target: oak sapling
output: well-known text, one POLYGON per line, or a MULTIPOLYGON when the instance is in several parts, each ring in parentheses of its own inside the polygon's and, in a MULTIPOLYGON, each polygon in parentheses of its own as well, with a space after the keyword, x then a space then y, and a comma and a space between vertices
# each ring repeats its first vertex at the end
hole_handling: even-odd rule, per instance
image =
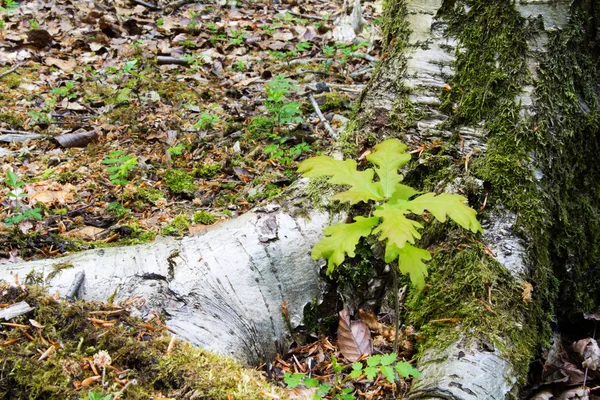
POLYGON ((24 182, 20 180, 17 174, 11 170, 8 170, 4 182, 11 190, 7 194, 7 198, 12 199, 13 207, 13 215, 7 217, 4 221, 8 227, 29 219, 42 220, 42 214, 41 216, 42 208, 24 209, 21 203, 22 198, 27 197, 26 193, 22 192, 20 188, 24 185, 24 182))
POLYGON ((427 250, 414 246, 416 240, 421 238, 419 231, 423 226, 417 221, 406 217, 411 214, 421 215, 425 210, 443 223, 448 217, 462 227, 475 233, 483 231, 476 217, 476 211, 466 205, 467 199, 457 194, 443 193, 436 195, 432 193, 423 193, 400 183, 404 178, 398 172, 401 167, 410 161, 411 157, 406 151, 407 147, 396 139, 389 139, 374 147, 374 152, 367 156, 367 160, 376 166, 359 172, 356 161, 352 160, 339 161, 327 156, 319 156, 303 161, 298 168, 299 172, 310 178, 330 176, 329 183, 349 186, 349 189, 334 195, 331 199, 352 204, 363 202, 374 202, 375 209, 371 217, 356 216, 353 223, 340 223, 327 227, 323 231, 325 236, 313 247, 312 258, 316 260, 324 256, 328 261, 328 275, 348 257, 354 257, 356 246, 361 238, 375 234, 385 247, 385 263, 397 263, 400 272, 409 275, 414 286, 419 290, 424 289, 427 267, 424 261, 432 258, 427 250))

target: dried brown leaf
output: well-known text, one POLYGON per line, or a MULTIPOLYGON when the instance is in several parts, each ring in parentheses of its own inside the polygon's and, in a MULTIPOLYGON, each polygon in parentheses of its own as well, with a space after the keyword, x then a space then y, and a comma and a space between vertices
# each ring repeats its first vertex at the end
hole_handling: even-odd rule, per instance
POLYGON ((338 335, 338 346, 345 358, 352 362, 357 361, 363 354, 370 355, 372 352, 372 340, 370 332, 367 325, 362 321, 350 321, 349 310, 345 307, 339 314, 338 335))

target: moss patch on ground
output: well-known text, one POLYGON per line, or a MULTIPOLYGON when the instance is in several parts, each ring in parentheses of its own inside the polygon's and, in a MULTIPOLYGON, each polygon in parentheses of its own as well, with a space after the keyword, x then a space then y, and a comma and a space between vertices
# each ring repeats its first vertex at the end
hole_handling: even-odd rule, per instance
POLYGON ((131 317, 127 311, 119 306, 94 303, 61 301, 49 296, 40 288, 35 286, 20 288, 3 284, 0 288, 0 304, 11 304, 24 300, 36 310, 10 321, 23 326, 3 326, 0 351, 0 397, 26 399, 76 399, 87 396, 88 392, 116 394, 129 382, 135 380, 137 384, 130 384, 125 390, 122 398, 146 400, 161 393, 162 397, 184 399, 271 399, 273 395, 283 396, 281 392, 267 383, 258 372, 245 369, 230 359, 209 353, 180 340, 171 341, 172 337, 158 318, 146 321, 131 317), (103 350, 112 359, 105 373, 106 388, 101 385, 102 368, 94 363, 94 359, 103 350), (31 318, 43 327, 38 329, 29 323, 31 318))

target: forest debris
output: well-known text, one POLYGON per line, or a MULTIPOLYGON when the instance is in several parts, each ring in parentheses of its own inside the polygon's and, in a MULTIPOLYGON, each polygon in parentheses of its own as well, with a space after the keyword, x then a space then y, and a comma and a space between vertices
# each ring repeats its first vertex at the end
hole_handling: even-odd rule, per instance
POLYGON ((367 325, 362 321, 351 321, 348 308, 346 307, 339 313, 338 334, 338 345, 345 358, 352 362, 357 361, 362 355, 372 355, 372 340, 370 332, 367 325))
POLYGON ((97 139, 97 132, 93 130, 92 131, 80 132, 59 135, 53 138, 62 146, 66 148, 79 147, 86 147, 88 144, 97 139))
POLYGON ((573 350, 579 354, 583 359, 582 366, 590 369, 595 371, 600 369, 600 348, 596 340, 592 338, 587 338, 575 342, 572 346, 573 350))
POLYGON ((34 308, 24 301, 22 301, 11 305, 1 310, 0 311, 0 319, 4 318, 5 322, 19 316, 26 314, 34 310, 34 308))
MULTIPOLYGON (((85 276, 85 274, 83 271, 79 271, 76 275, 73 282, 70 287, 65 297, 69 300, 74 300, 77 295, 77 294, 85 276)), ((123 310, 117 310, 118 314, 119 313, 123 310)))

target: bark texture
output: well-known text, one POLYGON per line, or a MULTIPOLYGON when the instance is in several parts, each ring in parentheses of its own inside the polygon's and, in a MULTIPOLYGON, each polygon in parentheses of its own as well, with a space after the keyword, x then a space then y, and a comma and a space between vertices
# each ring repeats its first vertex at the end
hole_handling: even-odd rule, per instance
MULTIPOLYGON (((386 57, 361 99, 359 110, 347 143, 362 142, 365 148, 388 136, 398 137, 423 152, 406 176, 409 183, 425 190, 459 192, 467 196, 474 207, 479 209, 486 234, 476 240, 448 226, 430 225, 421 243, 434 252, 428 289, 410 298, 408 320, 426 335, 420 350, 419 368, 424 376, 412 386, 410 398, 477 399, 502 399, 514 396, 524 381, 529 364, 547 339, 555 309, 561 319, 598 308, 598 296, 589 281, 598 257, 588 251, 598 246, 598 192, 589 179, 598 174, 588 159, 598 148, 599 109, 598 61, 589 17, 599 6, 588 2, 555 1, 551 2, 529 1, 393 0, 388 2, 385 26, 386 57), (569 299, 567 308, 556 299, 569 299), (584 168, 590 168, 590 176, 584 176, 584 168)), ((345 152, 353 153, 350 144, 345 152)))
POLYGON ((136 299, 132 305, 145 315, 154 310, 166 313, 168 326, 180 336, 204 348, 228 355, 252 364, 266 360, 287 348, 290 327, 301 323, 304 306, 320 295, 319 265, 310 259, 310 250, 318 238, 322 229, 329 221, 328 214, 314 211, 305 217, 294 217, 277 206, 269 206, 261 211, 251 212, 208 229, 202 234, 182 239, 159 238, 153 243, 131 247, 98 249, 87 251, 55 260, 43 260, 3 266, 0 270, 0 278, 11 282, 17 274, 21 282, 32 273, 47 277, 59 264, 60 272, 47 281, 51 292, 56 291, 65 296, 80 270, 86 273, 79 297, 91 301, 105 301, 115 294, 114 301, 136 299), (290 320, 284 321, 282 310, 285 301, 290 320))

